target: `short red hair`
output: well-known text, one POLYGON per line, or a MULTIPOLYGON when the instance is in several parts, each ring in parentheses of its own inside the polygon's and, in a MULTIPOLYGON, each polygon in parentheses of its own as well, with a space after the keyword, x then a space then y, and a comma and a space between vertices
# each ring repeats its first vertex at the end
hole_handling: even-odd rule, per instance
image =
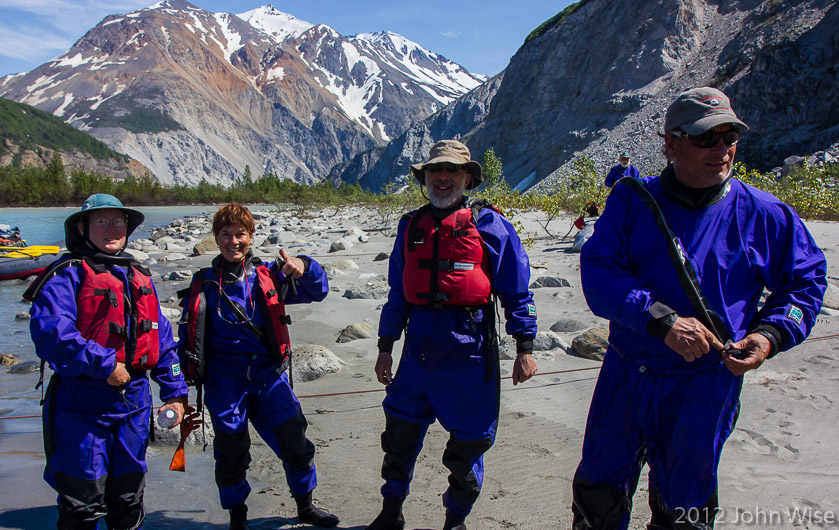
POLYGON ((247 208, 235 202, 231 202, 220 209, 213 216, 212 230, 215 237, 217 237, 220 231, 227 226, 237 225, 242 226, 252 237, 255 232, 255 225, 253 216, 247 208))

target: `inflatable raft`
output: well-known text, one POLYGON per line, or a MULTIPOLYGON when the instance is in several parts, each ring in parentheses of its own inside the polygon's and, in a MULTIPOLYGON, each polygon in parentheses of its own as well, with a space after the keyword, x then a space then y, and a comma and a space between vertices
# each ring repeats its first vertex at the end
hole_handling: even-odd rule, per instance
POLYGON ((60 250, 58 246, 37 245, 24 247, 0 246, 0 280, 5 280, 36 275, 45 269, 58 258, 60 250))

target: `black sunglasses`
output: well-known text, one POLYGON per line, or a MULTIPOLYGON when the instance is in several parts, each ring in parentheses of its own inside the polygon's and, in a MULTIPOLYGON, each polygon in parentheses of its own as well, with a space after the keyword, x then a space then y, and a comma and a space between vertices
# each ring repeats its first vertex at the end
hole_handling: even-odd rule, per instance
POLYGON ((694 146, 706 149, 715 147, 721 139, 726 147, 730 147, 736 144, 739 140, 741 133, 737 128, 732 130, 721 132, 710 130, 698 135, 691 135, 679 130, 671 131, 671 134, 677 137, 686 137, 694 146))
POLYGON ((448 173, 453 174, 457 172, 465 166, 449 163, 444 164, 430 164, 423 166, 423 169, 432 172, 437 172, 445 170, 448 173))

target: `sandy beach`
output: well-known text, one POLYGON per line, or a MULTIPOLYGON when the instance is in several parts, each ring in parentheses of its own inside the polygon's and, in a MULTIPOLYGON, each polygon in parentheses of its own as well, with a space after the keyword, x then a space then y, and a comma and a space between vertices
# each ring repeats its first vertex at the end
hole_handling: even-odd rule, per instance
MULTIPOLYGON (((361 209, 349 208, 293 218, 295 236, 309 246, 285 245, 289 253, 308 254, 325 266, 352 260, 358 268, 344 265, 330 277, 331 293, 324 302, 290 307, 292 340, 295 345, 314 344, 326 347, 346 363, 339 372, 306 382, 294 382, 310 425, 308 435, 316 445, 319 482, 314 501, 341 516, 341 529, 363 529, 380 510, 381 432, 383 428, 382 391, 325 396, 321 394, 384 389, 375 381, 376 337, 336 343, 341 331, 352 323, 368 322, 376 326, 383 299, 350 299, 342 296, 347 289, 386 278, 388 260, 374 261, 377 254, 390 252, 394 242, 375 215, 361 209), (367 239, 344 250, 329 252, 330 244, 352 227, 360 227, 367 239)), ((839 316, 821 314, 809 340, 746 375, 739 421, 723 452, 719 493, 721 509, 716 528, 839 528, 839 468, 836 464, 839 435, 835 404, 839 401, 839 336, 816 340, 839 333, 839 316)), ((531 380, 514 388, 509 379, 502 380, 501 415, 497 442, 485 457, 486 471, 483 491, 467 523, 470 530, 565 529, 570 528, 571 480, 579 458, 589 403, 600 364, 557 348, 536 353, 539 374, 531 380)), ((149 448, 146 496, 146 529, 227 529, 227 513, 221 509, 213 479, 212 447, 187 446, 187 473, 167 471, 175 446, 156 442, 149 448)), ((39 420, 0 421, 0 529, 40 530, 56 527, 55 494, 42 480, 43 461, 39 420)), ((579 255, 571 251, 571 241, 546 236, 535 213, 516 214, 527 234, 537 233, 529 248, 532 281, 543 275, 566 278, 572 286, 534 288, 540 332, 563 320, 576 330, 556 333, 568 343, 588 329, 607 325, 589 312, 580 288, 579 255)), ((252 529, 307 528, 297 523, 295 505, 286 487, 281 463, 251 430, 253 462, 249 474, 253 491, 248 502, 252 529)), ((444 517, 441 496, 447 485, 447 470, 440 462, 447 435, 436 423, 428 432, 404 510, 409 529, 440 529, 444 517)), ((839 224, 810 222, 808 226, 827 257, 833 290, 839 285, 839 224)), ((175 270, 194 270, 209 263, 212 254, 179 261, 161 261, 152 267, 162 301, 188 282, 161 280, 175 270)), ((644 529, 648 515, 645 475, 636 494, 631 529, 644 529)), ((553 221, 551 231, 562 235, 569 229, 571 218, 553 221)), ((502 374, 509 377, 513 361, 502 361, 502 374)), ((267 219, 256 240, 270 232, 267 219)), ((396 360, 402 342, 394 348, 396 360)), ((276 247, 265 247, 276 256, 276 247)))

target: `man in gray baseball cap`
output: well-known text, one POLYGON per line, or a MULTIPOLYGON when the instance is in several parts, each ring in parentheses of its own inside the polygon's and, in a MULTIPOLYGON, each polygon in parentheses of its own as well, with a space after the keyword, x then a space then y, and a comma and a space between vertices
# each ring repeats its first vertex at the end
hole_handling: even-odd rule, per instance
POLYGON ((712 529, 718 509, 717 487, 720 453, 740 414, 739 397, 745 372, 756 369, 767 359, 802 342, 813 328, 826 287, 826 262, 823 254, 796 213, 776 198, 730 177, 741 130, 748 128, 734 113, 728 97, 716 88, 702 87, 683 92, 667 109, 663 137, 670 163, 658 177, 621 180, 615 185, 594 232, 581 252, 581 282, 586 299, 594 315, 610 320, 609 345, 591 402, 581 460, 573 481, 573 530, 627 529, 633 497, 644 463, 649 466, 649 502, 652 514, 647 530, 712 529), (758 304, 766 286, 771 292, 761 309, 758 304))

